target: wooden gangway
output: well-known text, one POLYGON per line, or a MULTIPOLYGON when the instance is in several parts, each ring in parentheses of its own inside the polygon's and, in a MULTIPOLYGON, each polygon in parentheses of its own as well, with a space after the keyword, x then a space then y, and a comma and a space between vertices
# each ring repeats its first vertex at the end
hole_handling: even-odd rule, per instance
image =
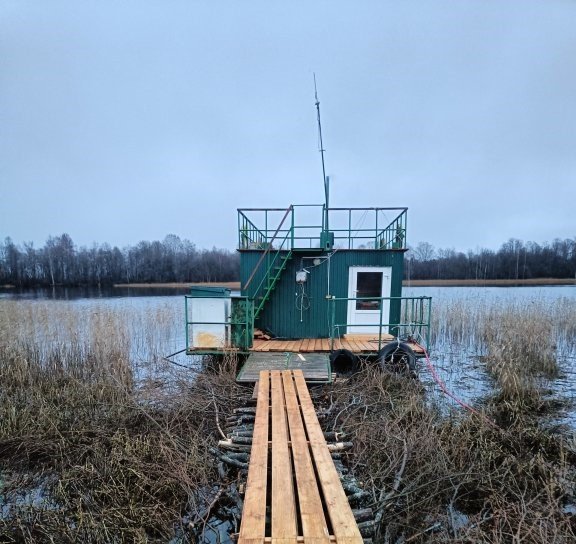
POLYGON ((303 374, 301 370, 262 370, 260 375, 257 406, 250 463, 238 544, 272 543, 276 544, 313 543, 362 544, 362 538, 330 454, 315 412, 303 374))

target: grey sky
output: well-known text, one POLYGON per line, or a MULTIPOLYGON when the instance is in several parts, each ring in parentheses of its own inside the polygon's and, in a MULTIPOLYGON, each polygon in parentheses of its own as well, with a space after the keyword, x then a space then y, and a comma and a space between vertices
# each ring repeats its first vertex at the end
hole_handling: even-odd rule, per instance
POLYGON ((204 247, 235 247, 236 207, 284 207, 291 203, 322 202, 323 194, 314 105, 312 72, 317 74, 333 206, 409 206, 409 243, 426 240, 438 247, 497 247, 509 237, 539 241, 576 236, 576 1, 519 0, 274 3, 268 2, 117 2, 1 0, 0 7, 0 236, 42 245, 47 236, 68 232, 79 246, 105 241, 121 246, 174 233, 204 247))

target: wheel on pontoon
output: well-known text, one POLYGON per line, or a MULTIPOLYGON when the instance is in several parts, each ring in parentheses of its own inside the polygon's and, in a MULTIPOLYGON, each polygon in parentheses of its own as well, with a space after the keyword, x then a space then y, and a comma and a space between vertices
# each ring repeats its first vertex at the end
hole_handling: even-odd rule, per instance
POLYGON ((346 349, 339 349, 331 352, 330 359, 331 371, 341 376, 349 376, 357 372, 359 367, 359 361, 357 355, 346 349))
POLYGON ((416 355, 410 346, 403 342, 391 342, 382 348, 378 353, 378 365, 384 370, 390 370, 398 372, 415 372, 417 367, 416 364, 416 355))

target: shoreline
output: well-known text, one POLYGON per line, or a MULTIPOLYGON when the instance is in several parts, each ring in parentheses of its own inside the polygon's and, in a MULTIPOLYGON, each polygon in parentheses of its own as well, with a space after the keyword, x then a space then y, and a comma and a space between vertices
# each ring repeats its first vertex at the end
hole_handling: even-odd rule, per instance
POLYGON ((403 287, 445 286, 448 287, 455 286, 464 286, 485 287, 498 286, 502 287, 525 286, 555 286, 576 285, 576 279, 572 278, 533 278, 529 279, 484 279, 437 279, 415 280, 403 280, 403 287))
POLYGON ((180 289, 189 288, 193 286, 200 286, 223 287, 235 290, 240 290, 240 281, 236 282, 198 282, 168 283, 121 283, 113 284, 113 288, 149 288, 153 289, 156 288, 180 289))
MULTIPOLYGON (((503 287, 526 286, 576 286, 576 279, 572 278, 533 278, 531 279, 488 279, 484 280, 468 279, 433 279, 403 280, 403 287, 431 287, 435 286, 452 287, 503 287)), ((117 283, 112 285, 113 288, 174 289, 187 289, 193 286, 202 286, 223 287, 239 291, 240 289, 240 281, 234 282, 188 282, 178 283, 174 282, 164 283, 117 283)), ((15 285, 7 284, 5 285, 0 285, 0 289, 16 289, 15 285)))

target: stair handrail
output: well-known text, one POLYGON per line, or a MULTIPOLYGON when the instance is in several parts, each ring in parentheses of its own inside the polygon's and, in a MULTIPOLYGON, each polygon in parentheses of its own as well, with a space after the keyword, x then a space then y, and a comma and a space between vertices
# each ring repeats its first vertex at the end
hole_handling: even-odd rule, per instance
POLYGON ((293 205, 290 205, 287 209, 285 214, 282 219, 279 225, 271 239, 265 251, 261 256, 247 282, 243 289, 246 290, 252 281, 256 273, 263 261, 266 256, 270 251, 272 247, 272 244, 280 231, 284 222, 288 216, 293 210, 293 205))

